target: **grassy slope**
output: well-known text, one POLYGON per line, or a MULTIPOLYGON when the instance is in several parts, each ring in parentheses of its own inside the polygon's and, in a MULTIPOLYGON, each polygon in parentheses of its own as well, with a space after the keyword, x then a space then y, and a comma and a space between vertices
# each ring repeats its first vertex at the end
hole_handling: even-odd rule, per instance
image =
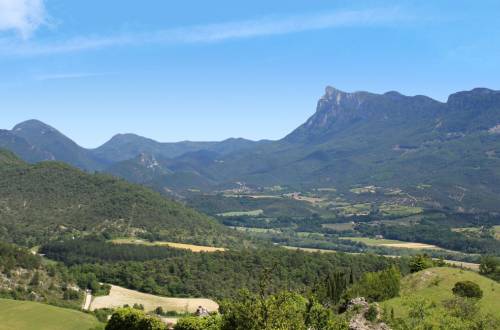
POLYGON ((452 289, 456 282, 468 280, 477 283, 483 291, 483 297, 480 301, 481 311, 497 314, 500 309, 500 284, 492 280, 482 276, 475 272, 463 270, 455 268, 441 267, 443 268, 431 268, 408 276, 403 279, 402 284, 401 297, 392 299, 383 304, 390 308, 394 308, 396 317, 402 316, 406 314, 406 309, 402 304, 404 297, 414 295, 430 299, 438 305, 440 305, 442 301, 453 297, 452 289), (441 279, 436 286, 432 282, 437 278, 441 279))
POLYGON ((82 232, 111 230, 119 234, 127 235, 144 231, 161 235, 171 241, 212 245, 225 244, 230 236, 228 231, 214 220, 180 204, 166 199, 159 194, 140 186, 131 184, 110 176, 97 174, 91 175, 61 163, 51 162, 28 165, 15 158, 11 154, 0 150, 0 236, 25 245, 36 245, 65 234, 73 236, 82 232))
POLYGON ((42 330, 88 330, 99 326, 99 322, 91 315, 76 311, 34 302, 24 301, 20 301, 5 299, 0 299, 0 330, 9 330, 13 329, 20 330, 29 330, 33 329, 42 330))

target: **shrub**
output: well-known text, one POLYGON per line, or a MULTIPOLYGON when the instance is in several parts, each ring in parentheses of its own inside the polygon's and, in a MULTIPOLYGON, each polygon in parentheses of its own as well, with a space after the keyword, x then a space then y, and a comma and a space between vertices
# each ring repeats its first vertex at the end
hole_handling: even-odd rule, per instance
POLYGON ((157 318, 147 315, 143 312, 139 310, 128 308, 121 308, 116 311, 112 314, 111 318, 106 326, 105 330, 125 330, 123 329, 132 330, 165 330, 166 326, 157 318))
POLYGON ((213 315, 208 317, 187 317, 179 319, 178 323, 174 327, 175 330, 221 330, 222 320, 220 315, 213 315))
POLYGON ((428 256, 424 254, 425 255, 417 255, 412 257, 409 262, 409 266, 410 270, 412 273, 421 271, 425 269, 433 267, 433 263, 432 259, 428 256))
POLYGON ((80 298, 80 295, 78 291, 68 288, 64 291, 63 295, 63 299, 66 300, 76 300, 80 298))
POLYGON ((144 306, 141 304, 134 303, 133 308, 138 310, 142 310, 142 311, 144 310, 144 306))
POLYGON ((108 316, 112 314, 114 310, 106 308, 101 308, 103 309, 98 309, 94 310, 94 314, 99 321, 103 323, 107 322, 108 318, 108 316))
POLYGON ((482 298, 483 294, 483 292, 479 286, 479 285, 471 281, 460 281, 462 282, 457 282, 452 290, 454 295, 462 297, 471 298, 482 298))
POLYGON ((365 317, 368 321, 373 322, 377 320, 378 312, 377 308, 375 305, 371 304, 365 313, 365 317))

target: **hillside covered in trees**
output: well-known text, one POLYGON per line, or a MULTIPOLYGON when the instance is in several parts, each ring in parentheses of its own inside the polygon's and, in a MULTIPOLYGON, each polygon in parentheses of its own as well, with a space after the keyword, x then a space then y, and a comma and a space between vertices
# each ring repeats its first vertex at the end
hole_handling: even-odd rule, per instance
POLYGON ((226 245, 235 240, 233 233, 219 224, 213 219, 165 198, 159 194, 141 186, 130 184, 120 179, 101 174, 89 174, 58 162, 44 162, 33 165, 25 163, 9 152, 0 150, 0 239, 28 246, 34 246, 58 238, 70 238, 82 236, 91 233, 100 233, 106 236, 129 236, 154 237, 171 241, 212 245, 226 245))

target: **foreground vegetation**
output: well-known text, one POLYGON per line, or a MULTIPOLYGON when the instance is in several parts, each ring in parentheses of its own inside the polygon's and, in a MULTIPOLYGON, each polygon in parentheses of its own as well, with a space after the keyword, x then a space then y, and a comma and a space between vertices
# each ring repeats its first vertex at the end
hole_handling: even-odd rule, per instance
POLYGON ((5 330, 10 330, 14 329, 21 330, 29 330, 33 329, 44 330, 81 330, 98 329, 103 327, 94 316, 73 310, 29 301, 20 301, 0 298, 0 329, 5 330))
POLYGON ((500 323, 491 323, 500 321, 494 318, 500 309, 500 284, 473 272, 454 268, 431 268, 408 276, 402 280, 400 297, 388 300, 383 305, 386 311, 390 311, 390 317, 396 326, 410 325, 415 329, 437 328, 456 329, 481 329, 480 324, 487 329, 496 329, 500 327, 500 323), (481 296, 476 298, 472 297, 461 299, 454 294, 453 289, 459 282, 468 282, 478 286, 481 292, 481 296))
MULTIPOLYGON (((402 279, 397 268, 390 268, 380 272, 367 273, 357 282, 350 284, 348 278, 338 273, 316 287, 307 294, 300 294, 289 290, 270 293, 265 277, 261 278, 260 289, 255 292, 241 289, 235 297, 223 300, 218 313, 201 316, 181 317, 173 329, 180 330, 274 330, 278 329, 311 330, 344 330, 361 327, 365 329, 383 329, 385 324, 396 330, 428 330, 432 329, 465 330, 475 329, 496 330, 500 328, 500 318, 497 314, 500 292, 491 287, 491 281, 473 273, 445 267, 424 269, 402 279), (436 281, 434 275, 443 277, 442 281, 436 281), (491 290, 487 297, 482 295, 485 290, 491 290), (352 299, 364 295, 367 299, 360 298, 352 299), (466 290, 456 290, 457 286, 466 290), (476 289, 471 292, 467 287, 476 289), (431 295, 430 288, 435 291, 431 295)), ((124 308, 115 312, 107 326, 106 330, 121 329, 163 329, 167 328, 152 316, 133 309, 124 308)), ((419 260, 413 260, 411 264, 415 266, 419 264, 419 260)))

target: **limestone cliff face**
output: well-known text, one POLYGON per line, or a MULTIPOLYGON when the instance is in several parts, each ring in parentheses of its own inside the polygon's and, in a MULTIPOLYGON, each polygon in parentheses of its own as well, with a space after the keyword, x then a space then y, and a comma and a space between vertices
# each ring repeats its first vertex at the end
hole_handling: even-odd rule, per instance
POLYGON ((406 96, 394 91, 383 94, 378 94, 360 91, 351 93, 342 91, 328 85, 325 90, 325 94, 318 100, 316 111, 306 122, 283 139, 289 142, 309 142, 329 138, 339 132, 349 128, 357 123, 364 122, 378 122, 383 121, 388 125, 396 124, 413 117, 424 118, 434 116, 444 111, 444 104, 424 96, 406 96))

